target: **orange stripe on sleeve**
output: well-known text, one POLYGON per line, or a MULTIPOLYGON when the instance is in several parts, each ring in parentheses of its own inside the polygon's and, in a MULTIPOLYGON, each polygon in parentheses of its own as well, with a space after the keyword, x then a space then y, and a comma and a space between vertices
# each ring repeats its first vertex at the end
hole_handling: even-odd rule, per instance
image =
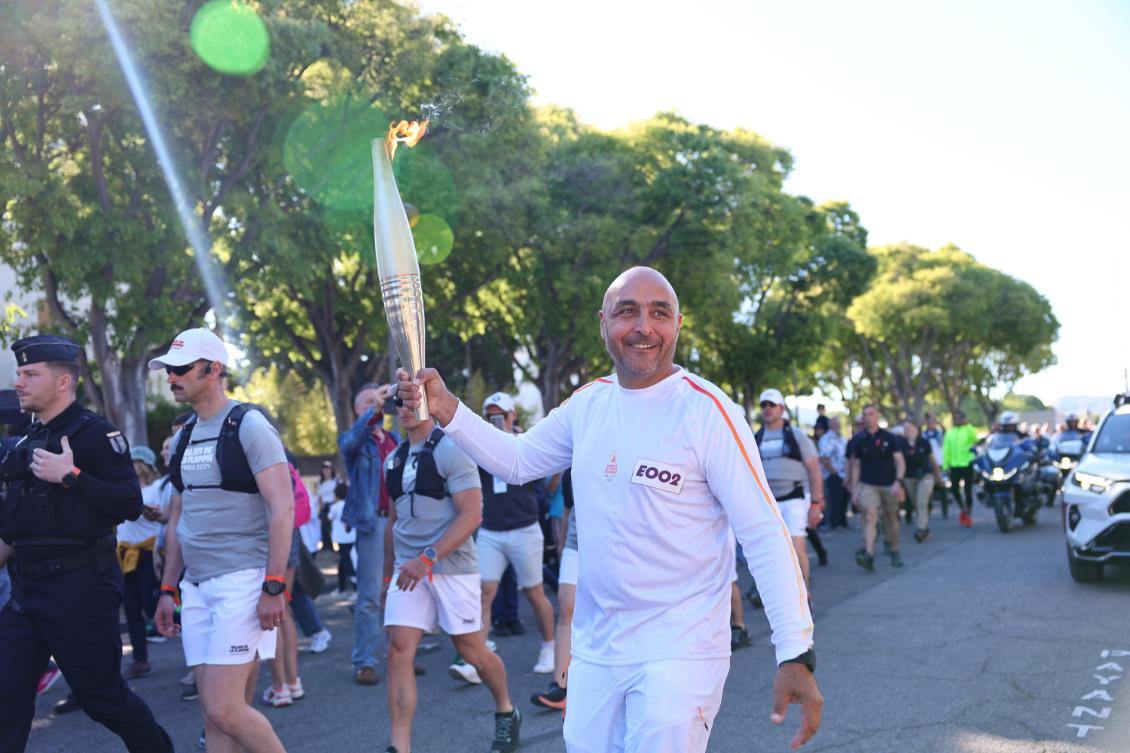
MULTIPOLYGON (((767 504, 772 497, 769 493, 746 450, 735 427, 728 414, 716 396, 684 375, 683 379, 694 389, 710 398, 713 402, 725 421, 753 477, 767 504)), ((800 609, 803 617, 805 604, 803 595, 805 591, 803 576, 799 566, 799 561, 793 556, 792 561, 799 591, 802 595, 800 609)), ((779 510, 774 505, 769 504, 781 527, 790 547, 792 547, 792 538, 779 510)), ((810 637, 812 631, 805 631, 810 637)))

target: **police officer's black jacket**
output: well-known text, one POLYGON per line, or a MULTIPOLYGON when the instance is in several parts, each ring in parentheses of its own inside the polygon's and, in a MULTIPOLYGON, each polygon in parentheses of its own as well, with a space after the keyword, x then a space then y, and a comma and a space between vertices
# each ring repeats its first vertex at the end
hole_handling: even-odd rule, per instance
POLYGON ((140 486, 129 455, 128 443, 109 421, 83 407, 76 401, 46 424, 36 422, 30 426, 24 438, 0 459, 0 538, 19 547, 38 538, 92 541, 113 533, 117 525, 124 520, 137 520, 143 508, 140 486), (73 464, 81 470, 76 484, 69 489, 37 479, 29 470, 30 448, 41 441, 47 451, 61 453, 61 439, 65 434, 68 438, 74 456, 73 464))

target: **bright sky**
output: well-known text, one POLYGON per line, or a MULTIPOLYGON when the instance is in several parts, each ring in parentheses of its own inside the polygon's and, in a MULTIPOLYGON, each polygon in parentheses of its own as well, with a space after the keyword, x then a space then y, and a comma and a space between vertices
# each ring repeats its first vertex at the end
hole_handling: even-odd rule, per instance
POLYGON ((667 109, 720 128, 746 127, 791 150, 797 162, 787 190, 818 200, 846 199, 859 211, 874 245, 905 240, 933 248, 951 241, 985 263, 1031 283, 1049 299, 1061 324, 1057 366, 1023 381, 1018 388, 1050 402, 1069 394, 1108 395, 1123 387, 1123 369, 1130 366, 1125 298, 1130 296, 1130 248, 1126 227, 1130 214, 1130 3, 1123 0, 917 0, 909 3, 884 0, 699 0, 686 4, 640 0, 424 0, 421 8, 453 17, 473 44, 508 55, 529 78, 539 101, 572 107, 585 122, 611 129, 667 109))

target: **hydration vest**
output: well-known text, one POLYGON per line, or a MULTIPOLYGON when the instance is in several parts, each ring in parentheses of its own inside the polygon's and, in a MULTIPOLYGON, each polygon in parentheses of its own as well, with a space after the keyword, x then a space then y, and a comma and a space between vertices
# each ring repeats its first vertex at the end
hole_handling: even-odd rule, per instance
MULTIPOLYGON (((782 433, 785 451, 784 457, 794 460, 798 462, 802 462, 802 454, 797 440, 788 420, 783 421, 782 433)), ((764 423, 755 434, 755 441, 760 449, 765 431, 764 423)))
POLYGON ((189 485, 187 489, 192 490, 217 488, 229 491, 256 494, 259 489, 239 437, 241 422, 248 411, 253 409, 252 405, 240 403, 231 409, 223 421, 218 438, 191 441, 191 433, 198 419, 195 415, 182 427, 177 444, 170 460, 168 479, 180 494, 186 489, 181 472, 181 462, 188 445, 216 441, 216 459, 220 469, 221 484, 189 485))
POLYGON ((437 427, 431 433, 416 456, 416 477, 413 489, 408 492, 403 488, 403 476, 411 444, 410 440, 403 441, 386 463, 386 485, 393 503, 407 493, 425 496, 436 499, 442 499, 447 496, 446 480, 441 476, 435 462, 434 449, 445 436, 442 430, 437 427))

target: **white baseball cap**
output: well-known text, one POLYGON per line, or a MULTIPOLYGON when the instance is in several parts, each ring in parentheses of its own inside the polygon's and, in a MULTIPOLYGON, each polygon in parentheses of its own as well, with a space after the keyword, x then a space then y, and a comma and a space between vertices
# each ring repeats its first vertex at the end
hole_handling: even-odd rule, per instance
POLYGON ((773 404, 783 406, 785 402, 783 395, 778 389, 772 388, 763 391, 760 396, 758 402, 772 402, 773 404))
POLYGON ((157 358, 150 360, 148 366, 151 371, 159 371, 168 366, 182 366, 201 360, 221 363, 227 367, 229 359, 229 354, 222 340, 211 331, 204 328, 194 328, 183 331, 174 338, 167 353, 157 358))
POLYGON ((507 413, 515 411, 515 404, 513 399, 509 394, 502 392, 496 392, 485 399, 481 410, 485 413, 488 406, 494 405, 498 407, 502 410, 507 413))

